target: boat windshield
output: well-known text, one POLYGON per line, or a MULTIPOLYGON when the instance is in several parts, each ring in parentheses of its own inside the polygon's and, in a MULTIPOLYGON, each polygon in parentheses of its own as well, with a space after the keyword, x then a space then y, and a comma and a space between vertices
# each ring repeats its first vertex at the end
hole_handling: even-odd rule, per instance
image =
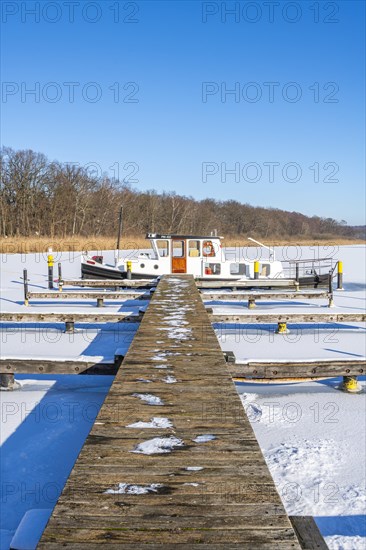
POLYGON ((169 242, 168 240, 158 239, 160 240, 156 240, 155 243, 159 258, 160 257, 168 257, 169 255, 169 242))

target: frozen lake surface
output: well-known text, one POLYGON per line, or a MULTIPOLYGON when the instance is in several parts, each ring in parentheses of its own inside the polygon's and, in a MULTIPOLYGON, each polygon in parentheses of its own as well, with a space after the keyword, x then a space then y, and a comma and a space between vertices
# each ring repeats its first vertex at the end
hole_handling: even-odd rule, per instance
MULTIPOLYGON (((288 513, 314 516, 330 548, 334 550, 366 550, 365 431, 366 393, 352 395, 339 392, 337 378, 325 381, 290 384, 270 384, 238 383, 237 388, 288 513)), ((7 550, 14 534, 26 512, 33 509, 45 510, 50 514, 112 382, 112 376, 17 375, 21 390, 13 392, 0 392, 1 408, 1 480, 0 548, 7 550)), ((365 323, 351 323, 346 325, 295 325, 288 335, 274 335, 274 325, 252 326, 248 324, 216 326, 216 331, 223 349, 234 351, 238 362, 250 360, 348 359, 366 357, 365 323)), ((136 324, 113 324, 79 327, 74 334, 65 334, 60 325, 15 329, 12 323, 2 325, 1 338, 1 356, 9 358, 45 358, 107 362, 112 361, 116 350, 127 350, 137 328, 136 324)), ((37 302, 26 308, 23 303, 22 271, 27 268, 30 281, 29 290, 35 291, 47 288, 47 272, 46 255, 0 255, 1 311, 96 311, 94 300, 79 303, 53 300, 37 302)), ((289 247, 276 249, 279 260, 332 255, 344 261, 344 291, 335 291, 335 307, 330 311, 366 311, 365 245, 317 249, 312 247, 289 247)), ((276 302, 257 302, 256 312, 314 312, 328 309, 323 300, 303 301, 295 304, 276 302)), ((62 262, 64 278, 80 277, 80 254, 64 253, 55 259, 62 262)), ((106 310, 136 313, 145 302, 129 300, 121 304, 106 301, 106 310)), ((242 304, 213 303, 215 312, 249 312, 242 304)), ((255 254, 255 249, 231 250, 227 254, 255 254)), ((107 260, 112 261, 112 252, 107 252, 107 260)))

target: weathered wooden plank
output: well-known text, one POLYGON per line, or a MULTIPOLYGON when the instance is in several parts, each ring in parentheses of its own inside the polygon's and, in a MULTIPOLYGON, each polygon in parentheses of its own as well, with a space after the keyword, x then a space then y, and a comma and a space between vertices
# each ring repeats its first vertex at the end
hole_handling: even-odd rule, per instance
POLYGON ((157 280, 139 279, 134 279, 130 280, 126 279, 100 279, 77 279, 73 280, 71 279, 67 279, 62 281, 64 286, 77 286, 82 287, 105 288, 154 288, 157 284, 157 280))
POLYGON ((94 300, 98 299, 109 300, 118 300, 118 301, 139 299, 148 300, 151 298, 150 292, 142 292, 115 291, 111 292, 101 291, 91 291, 87 292, 79 291, 46 291, 44 292, 39 291, 35 292, 29 292, 27 296, 29 301, 44 299, 67 300, 79 300, 84 299, 94 300))
MULTIPOLYGON (((99 528, 94 526, 94 522, 90 522, 87 527, 80 526, 73 529, 67 526, 50 525, 47 529, 50 541, 57 540, 61 546, 64 542, 81 543, 100 543, 109 544, 112 539, 114 543, 125 544, 131 543, 138 544, 140 549, 142 545, 159 541, 160 544, 185 544, 220 543, 227 549, 227 545, 236 544, 245 541, 246 544, 251 544, 251 548, 263 548, 263 544, 273 542, 275 539, 282 549, 282 541, 293 541, 294 534, 292 528, 277 528, 273 525, 267 529, 247 529, 239 528, 225 529, 225 522, 221 520, 221 528, 211 529, 208 520, 202 529, 192 527, 182 528, 171 521, 166 528, 153 527, 146 529, 144 523, 140 528, 126 527, 109 528, 107 522, 101 524, 99 528)), ((41 543, 38 548, 43 548, 41 543)), ((297 548, 294 544, 291 548, 297 548)), ((155 525, 152 520, 150 524, 155 525)))
MULTIPOLYGON (((129 514, 125 516, 110 516, 107 518, 99 515, 97 510, 94 516, 94 527, 90 525, 90 516, 82 516, 66 515, 67 519, 68 527, 71 530, 82 528, 98 529, 98 526, 104 525, 108 530, 119 530, 124 531, 131 529, 153 531, 167 530, 171 529, 171 524, 175 522, 175 515, 168 514, 166 509, 164 514, 157 514, 155 510, 151 507, 150 512, 142 514, 136 517, 131 517, 129 514), (152 516, 154 521, 149 521, 152 516)), ((264 515, 259 518, 257 515, 248 516, 244 515, 242 510, 242 522, 241 529, 245 530, 272 529, 276 526, 279 530, 284 526, 288 528, 287 520, 287 515, 274 515, 272 516, 264 515)), ((237 528, 238 519, 234 516, 222 516, 218 515, 208 520, 207 515, 207 509, 204 514, 202 506, 202 512, 200 517, 196 516, 194 521, 196 529, 209 529, 214 531, 223 528, 229 530, 237 528)), ((192 515, 185 516, 183 513, 180 517, 180 529, 189 531, 192 527, 192 515)), ((54 528, 63 528, 65 515, 58 515, 54 521, 54 528)))
POLYGON ((230 280, 210 280, 197 278, 195 281, 198 289, 209 288, 231 288, 235 289, 240 288, 299 288, 299 282, 293 279, 266 279, 230 280))
MULTIPOLYGON (((176 505, 171 513, 166 505, 148 502, 144 503, 130 504, 127 506, 116 506, 114 510, 110 510, 108 518, 139 518, 142 516, 173 517, 177 515, 184 518, 205 518, 209 512, 210 518, 236 517, 245 518, 259 518, 258 523, 263 517, 266 521, 279 517, 283 521, 283 508, 278 508, 274 505, 268 506, 268 503, 258 503, 254 504, 238 503, 233 502, 220 504, 216 502, 210 502, 203 504, 188 503, 180 505, 176 505)), ((98 507, 93 510, 86 506, 84 502, 70 503, 69 500, 63 505, 63 497, 61 497, 54 512, 55 518, 61 518, 70 516, 83 518, 92 517, 105 517, 105 514, 98 507)))
POLYGON ((98 363, 94 361, 75 361, 69 360, 63 361, 59 360, 55 360, 23 358, 12 359, 0 358, 0 374, 7 373, 11 373, 26 374, 30 373, 51 374, 79 374, 83 373, 92 374, 104 374, 113 375, 117 372, 120 362, 98 363))
POLYGON ((42 312, 0 312, 0 322, 47 323, 64 323, 68 322, 79 323, 94 323, 92 324, 110 322, 114 323, 127 322, 139 322, 141 319, 141 314, 137 315, 116 312, 110 313, 65 312, 42 312))
POLYGON ((286 314, 270 313, 251 313, 251 312, 239 314, 215 314, 208 308, 209 318, 216 323, 289 323, 335 323, 366 322, 366 314, 350 312, 344 313, 318 312, 312 313, 290 313, 286 314))
MULTIPOLYGON (((191 542, 187 544, 184 543, 179 545, 179 550, 189 550, 193 549, 202 550, 223 550, 224 547, 227 550, 237 549, 244 550, 253 550, 253 541, 236 543, 230 542, 230 545, 226 544, 225 545, 212 543, 205 544, 200 542, 196 543, 191 542)), ((120 541, 114 541, 112 536, 106 540, 101 540, 97 542, 90 542, 80 543, 65 541, 62 544, 62 548, 71 548, 74 550, 99 550, 108 543, 109 547, 121 548, 121 544, 120 541)), ((170 542, 166 544, 164 543, 149 543, 148 550, 171 550, 174 543, 170 542)), ((263 541, 260 546, 260 550, 279 550, 279 543, 271 541, 267 543, 263 541)), ((280 546, 281 550, 294 550, 295 547, 293 541, 288 541, 280 540, 280 546)), ((123 543, 123 550, 136 550, 136 543, 123 543)), ((59 543, 48 542, 47 547, 50 550, 58 550, 60 547, 59 543)), ((171 541, 174 540, 174 533, 171 536, 171 541)))
POLYGON ((228 368, 233 378, 269 379, 284 378, 306 378, 327 377, 350 376, 358 376, 363 375, 366 371, 366 359, 358 360, 334 360, 304 361, 264 362, 254 362, 230 364, 228 368))
POLYGON ((290 519, 299 540, 302 550, 326 550, 329 548, 325 542, 313 517, 309 516, 290 516, 290 519))
POLYGON ((260 549, 273 548, 299 548, 298 542, 229 374, 222 352, 192 277, 171 275, 160 282, 75 465, 39 544, 40 549, 51 548, 54 544, 81 549, 85 543, 90 548, 113 544, 125 548, 140 548, 143 544, 170 548, 177 543, 183 547, 260 549), (151 447, 154 441, 166 442, 173 437, 178 446, 168 449, 151 447), (168 426, 148 427, 144 424, 160 418, 168 420, 168 426))
POLYGON ((329 291, 311 292, 305 292, 301 291, 293 292, 272 292, 268 291, 264 292, 244 292, 238 293, 234 292, 220 293, 210 293, 207 291, 201 293, 202 299, 205 301, 239 301, 239 302, 251 300, 283 300, 281 299, 289 300, 312 299, 329 299, 330 295, 329 291))
MULTIPOLYGON (((251 451, 243 454, 243 461, 240 459, 229 464, 221 462, 216 457, 212 457, 212 460, 204 462, 204 471, 201 472, 200 477, 203 483, 212 482, 220 476, 220 483, 224 484, 228 480, 232 479, 233 468, 237 470, 238 480, 246 483, 249 481, 255 482, 255 477, 260 478, 261 482, 267 477, 267 482, 271 481, 268 475, 268 469, 266 464, 256 462, 254 465, 251 460, 251 451)), ((155 468, 159 466, 158 470, 151 473, 139 473, 137 482, 146 483, 153 479, 157 482, 163 476, 170 475, 181 481, 190 482, 194 482, 196 478, 196 471, 188 471, 183 468, 179 470, 179 463, 175 470, 173 465, 164 462, 159 459, 153 466, 153 461, 149 461, 150 466, 155 468), (178 467, 178 473, 174 473, 178 467)), ((80 473, 93 475, 101 474, 102 478, 105 474, 120 475, 120 466, 98 461, 94 464, 85 464, 80 460, 79 469, 80 473)), ((124 472, 129 475, 136 476, 136 465, 133 463, 127 463, 124 467, 124 472)), ((152 430, 152 437, 156 437, 156 432, 152 430)))

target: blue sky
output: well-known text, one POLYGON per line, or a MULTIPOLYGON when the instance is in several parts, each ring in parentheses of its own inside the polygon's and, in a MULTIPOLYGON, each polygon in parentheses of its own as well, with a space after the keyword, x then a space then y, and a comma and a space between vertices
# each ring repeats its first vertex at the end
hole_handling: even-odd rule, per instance
POLYGON ((28 148, 45 153, 51 159, 89 165, 91 169, 129 180, 135 188, 171 191, 197 198, 233 199, 244 202, 344 220, 351 224, 365 224, 365 127, 364 34, 365 6, 363 1, 329 2, 291 2, 109 1, 91 2, 83 0, 68 3, 63 1, 21 2, 2 0, 2 112, 1 143, 16 148, 28 148))

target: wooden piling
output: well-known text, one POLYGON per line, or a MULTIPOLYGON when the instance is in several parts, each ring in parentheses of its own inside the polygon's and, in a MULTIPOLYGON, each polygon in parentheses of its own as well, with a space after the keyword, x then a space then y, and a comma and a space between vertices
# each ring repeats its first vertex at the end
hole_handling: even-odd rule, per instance
POLYGON ((333 270, 329 271, 328 280, 328 291, 329 295, 328 300, 328 307, 334 307, 333 290, 333 285, 332 278, 333 272, 331 271, 333 270))
POLYGON ((28 284, 28 280, 27 269, 23 269, 23 279, 24 297, 24 305, 27 306, 29 305, 29 297, 28 284))
POLYGON ((58 264, 58 286, 59 292, 62 292, 63 288, 62 270, 62 265, 60 261, 58 264))
POLYGON ((49 248, 48 253, 47 259, 48 269, 48 287, 50 290, 54 288, 53 283, 53 274, 54 258, 52 252, 52 248, 49 248))

